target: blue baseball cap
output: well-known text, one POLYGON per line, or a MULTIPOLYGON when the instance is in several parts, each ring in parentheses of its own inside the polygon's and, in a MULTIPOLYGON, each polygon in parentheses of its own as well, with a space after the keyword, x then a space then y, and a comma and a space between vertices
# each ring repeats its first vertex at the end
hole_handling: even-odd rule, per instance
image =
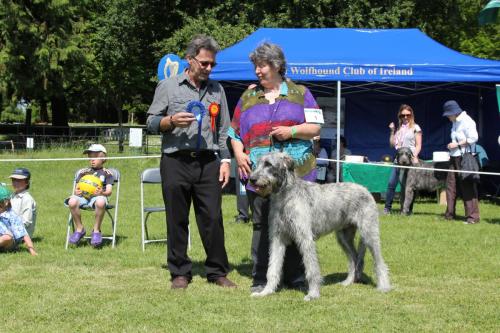
POLYGON ((12 173, 9 178, 18 179, 27 179, 29 180, 31 175, 29 170, 25 168, 16 168, 12 173))

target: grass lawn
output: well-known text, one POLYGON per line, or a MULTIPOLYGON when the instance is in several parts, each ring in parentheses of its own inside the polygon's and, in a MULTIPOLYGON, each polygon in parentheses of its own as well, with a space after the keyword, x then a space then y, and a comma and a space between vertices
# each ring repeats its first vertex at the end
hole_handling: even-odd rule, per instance
MULTIPOLYGON (((415 214, 410 217, 394 215, 381 217, 382 250, 390 271, 394 290, 384 295, 375 290, 371 256, 367 254, 365 277, 367 283, 344 287, 337 284, 346 277, 347 262, 333 235, 326 236, 317 242, 324 281, 321 298, 312 302, 302 301, 304 294, 298 291, 282 290, 268 298, 254 299, 249 295, 251 264, 249 252, 252 229, 250 225, 232 223, 236 209, 235 196, 224 195, 223 206, 226 235, 226 246, 232 268, 229 277, 238 284, 238 289, 228 290, 207 283, 203 271, 204 253, 195 223, 191 224, 193 246, 189 253, 194 263, 194 280, 186 291, 169 290, 169 274, 165 267, 165 244, 149 244, 143 254, 140 244, 140 205, 139 176, 142 169, 159 165, 158 159, 109 160, 106 166, 119 168, 122 175, 117 248, 113 250, 107 243, 100 251, 85 245, 65 251, 64 246, 68 210, 61 204, 70 191, 74 170, 87 165, 86 161, 0 163, 0 181, 8 182, 7 177, 15 167, 24 166, 31 170, 33 179, 31 191, 39 206, 35 243, 39 256, 31 257, 24 247, 16 253, 0 253, 0 292, 3 310, 0 314, 0 332, 35 331, 43 332, 54 331, 205 332, 329 332, 338 331, 377 332, 382 331, 499 332, 500 325, 500 208, 481 201, 481 224, 465 225, 460 221, 445 221, 441 216, 445 208, 426 199, 415 204, 415 214)), ((58 157, 81 157, 80 151, 57 149, 28 155, 35 158, 58 157)), ((151 218, 151 233, 158 238, 166 231, 162 213, 151 218)), ((162 202, 158 186, 147 192, 157 203, 162 202)), ((92 217, 88 212, 84 217, 84 224, 90 230, 92 217)), ((25 158, 25 155, 1 154, 0 158, 25 158)), ((463 214, 463 205, 459 203, 458 213, 463 214)), ((105 223, 105 232, 110 230, 109 223, 105 223)))

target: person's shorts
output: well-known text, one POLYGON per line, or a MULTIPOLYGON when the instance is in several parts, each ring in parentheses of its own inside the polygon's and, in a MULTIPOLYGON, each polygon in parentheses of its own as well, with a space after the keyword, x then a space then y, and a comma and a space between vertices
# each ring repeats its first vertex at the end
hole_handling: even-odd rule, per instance
POLYGON ((106 196, 95 196, 88 199, 85 198, 80 196, 72 195, 72 196, 66 199, 64 203, 67 207, 70 198, 75 198, 79 201, 79 205, 80 207, 87 206, 94 208, 95 208, 95 203, 98 199, 102 198, 105 202, 106 206, 108 204, 108 200, 106 196))

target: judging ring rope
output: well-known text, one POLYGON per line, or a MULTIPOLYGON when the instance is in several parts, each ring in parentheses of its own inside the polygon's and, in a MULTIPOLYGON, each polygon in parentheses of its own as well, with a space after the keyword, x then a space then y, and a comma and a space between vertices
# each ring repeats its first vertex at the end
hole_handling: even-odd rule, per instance
MULTIPOLYGON (((457 173, 467 173, 485 175, 500 176, 500 173, 493 172, 477 171, 476 172, 470 171, 456 170, 435 168, 431 168, 415 166, 404 166, 386 163, 360 162, 347 162, 343 160, 316 158, 320 161, 336 162, 353 164, 372 165, 370 166, 382 167, 406 169, 412 169, 430 171, 452 172, 457 173)), ((48 162, 71 161, 88 161, 89 157, 72 158, 66 157, 61 158, 33 158, 11 159, 0 159, 0 162, 48 162)), ((160 158, 162 155, 139 155, 135 156, 126 156, 104 157, 97 157, 91 159, 119 160, 136 159, 143 159, 160 158)))

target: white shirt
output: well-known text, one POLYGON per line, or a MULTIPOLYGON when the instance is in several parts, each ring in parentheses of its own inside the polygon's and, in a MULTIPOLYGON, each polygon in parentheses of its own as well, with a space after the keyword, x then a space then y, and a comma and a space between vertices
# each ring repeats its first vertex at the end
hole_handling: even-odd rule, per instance
POLYGON ((450 149, 450 156, 456 157, 460 156, 464 152, 468 152, 475 151, 475 144, 478 139, 478 134, 475 121, 464 111, 458 115, 455 122, 453 122, 451 133, 451 141, 457 143, 462 142, 466 140, 469 146, 460 146, 461 150, 457 148, 450 149))
POLYGON ((12 211, 21 218, 24 225, 30 237, 33 237, 36 221, 36 202, 27 190, 14 194, 11 200, 12 211))

